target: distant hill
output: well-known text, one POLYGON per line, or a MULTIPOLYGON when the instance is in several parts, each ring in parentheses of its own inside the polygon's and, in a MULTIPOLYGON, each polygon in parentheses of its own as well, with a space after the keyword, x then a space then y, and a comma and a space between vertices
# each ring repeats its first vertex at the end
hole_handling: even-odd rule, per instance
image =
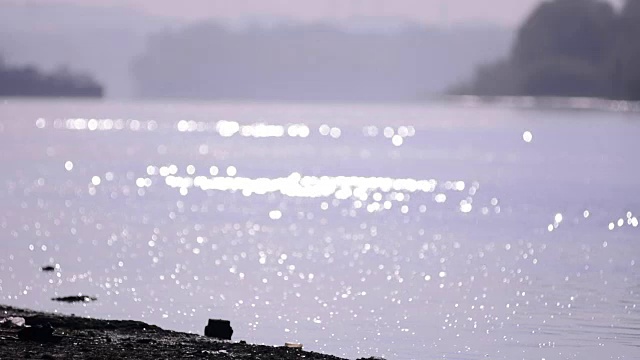
POLYGON ((623 7, 618 11, 610 3, 603 0, 555 0, 543 2, 528 18, 519 30, 510 56, 503 60, 480 67, 471 81, 453 90, 456 94, 469 94, 489 96, 506 95, 594 97, 640 100, 640 0, 626 0, 623 7))
POLYGON ((178 31, 167 31, 156 34, 148 42, 144 54, 136 59, 132 68, 137 95, 144 97, 166 97, 212 99, 243 99, 313 101, 392 101, 413 100, 439 92, 470 74, 475 65, 497 58, 505 54, 511 41, 510 32, 491 27, 447 30, 431 29, 415 25, 391 28, 384 31, 365 31, 362 27, 319 24, 292 24, 264 27, 251 27, 233 30, 212 21, 186 27, 178 31))

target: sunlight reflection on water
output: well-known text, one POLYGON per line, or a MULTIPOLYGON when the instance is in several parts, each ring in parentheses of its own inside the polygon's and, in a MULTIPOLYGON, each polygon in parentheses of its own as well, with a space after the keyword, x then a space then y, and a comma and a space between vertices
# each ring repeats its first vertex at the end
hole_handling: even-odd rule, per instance
POLYGON ((1 105, 0 128, 2 132, 0 229, 3 243, 0 255, 0 301, 8 304, 94 316, 141 319, 167 328, 201 333, 208 317, 230 318, 238 340, 280 345, 283 341, 300 341, 309 349, 353 358, 371 355, 402 359, 440 358, 465 359, 568 358, 633 359, 640 344, 640 288, 637 186, 640 176, 635 166, 640 126, 624 113, 543 111, 441 106, 353 106, 222 104, 184 105, 44 102, 18 102, 1 105), (75 306, 49 302, 50 297, 80 293, 98 296, 99 302, 75 306), (38 272, 45 263, 57 265, 52 274, 38 272))

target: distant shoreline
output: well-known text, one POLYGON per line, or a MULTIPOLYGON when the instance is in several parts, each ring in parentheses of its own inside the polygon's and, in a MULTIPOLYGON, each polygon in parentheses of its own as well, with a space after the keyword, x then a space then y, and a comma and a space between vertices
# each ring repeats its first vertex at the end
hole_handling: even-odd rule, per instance
POLYGON ((456 103, 460 105, 471 107, 485 105, 495 105, 505 107, 525 109, 530 109, 541 108, 539 109, 578 110, 610 111, 619 112, 640 112, 640 101, 615 100, 595 97, 547 97, 525 96, 486 96, 464 95, 445 95, 447 96, 435 97, 431 100, 438 100, 444 102, 456 103))
POLYGON ((190 104, 195 105, 238 104, 271 105, 278 104, 308 106, 413 106, 426 106, 434 104, 445 104, 457 107, 475 108, 490 106, 518 109, 565 110, 617 112, 628 112, 633 113, 640 112, 640 101, 615 100, 602 98, 588 97, 541 97, 519 96, 486 96, 464 95, 435 95, 413 100, 369 102, 361 101, 296 101, 288 100, 220 99, 160 98, 127 98, 95 97, 82 96, 78 97, 62 96, 0 96, 0 102, 5 101, 25 102, 42 101, 60 102, 68 100, 110 102, 115 102, 123 104, 158 104, 169 105, 190 104))
MULTIPOLYGON (((0 320, 12 317, 24 318, 27 326, 51 325, 54 334, 49 341, 36 341, 19 339, 18 332, 23 328, 18 326, 11 327, 6 324, 0 324, 0 359, 19 358, 54 359, 70 358, 113 359, 140 359, 144 360, 175 359, 190 357, 211 359, 258 358, 265 360, 283 360, 304 358, 310 360, 346 360, 341 358, 292 348, 249 344, 245 342, 221 341, 197 335, 166 330, 143 322, 127 320, 122 321, 93 319, 81 317, 47 313, 0 305, 0 320)), ((203 330, 208 320, 202 318, 203 330)))

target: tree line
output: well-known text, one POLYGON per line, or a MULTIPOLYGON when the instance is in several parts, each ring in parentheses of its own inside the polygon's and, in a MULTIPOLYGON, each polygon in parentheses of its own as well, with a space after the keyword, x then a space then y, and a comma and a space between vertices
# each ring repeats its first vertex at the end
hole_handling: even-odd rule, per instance
POLYGON ((600 0, 554 0, 546 1, 536 8, 520 28, 509 57, 491 64, 480 66, 471 82, 454 88, 451 93, 487 96, 515 95, 520 96, 555 96, 598 97, 615 99, 640 100, 640 0, 627 0, 618 12, 610 3, 600 0))
POLYGON ((1 56, 0 59, 0 96, 49 97, 103 97, 103 87, 92 78, 86 75, 74 73, 65 68, 61 68, 52 73, 45 73, 30 65, 22 66, 12 66, 5 63, 1 56))

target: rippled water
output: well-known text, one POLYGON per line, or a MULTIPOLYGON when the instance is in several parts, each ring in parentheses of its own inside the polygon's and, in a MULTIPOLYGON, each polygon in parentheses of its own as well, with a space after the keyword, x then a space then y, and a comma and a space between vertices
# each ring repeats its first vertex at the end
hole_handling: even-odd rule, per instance
POLYGON ((201 104, 54 102, 9 100, 0 105, 0 303, 100 317, 140 319, 167 328, 202 333, 208 317, 230 318, 237 340, 280 345, 286 341, 301 341, 307 349, 353 358, 372 355, 395 359, 640 359, 640 159, 640 115, 630 112, 511 109, 488 106, 468 107, 441 104, 370 106, 361 105, 201 104), (79 293, 98 296, 98 302, 82 305, 52 303, 49 298, 79 293), (54 273, 41 273, 39 267, 50 264, 59 266, 54 273))

